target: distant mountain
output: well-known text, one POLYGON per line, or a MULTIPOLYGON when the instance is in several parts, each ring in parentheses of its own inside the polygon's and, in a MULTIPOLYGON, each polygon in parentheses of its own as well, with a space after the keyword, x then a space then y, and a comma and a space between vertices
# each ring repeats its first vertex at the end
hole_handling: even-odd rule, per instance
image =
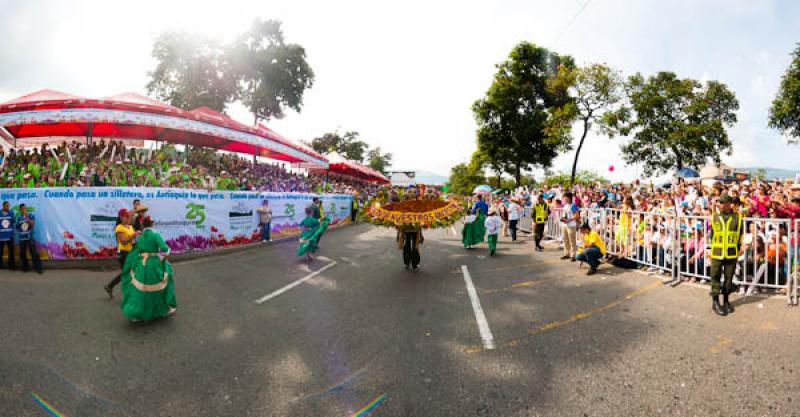
POLYGON ((737 166, 736 171, 744 171, 750 173, 762 169, 766 172, 767 179, 773 179, 777 178, 782 179, 794 179, 796 175, 800 173, 800 169, 796 170, 790 170, 774 168, 765 167, 761 168, 757 167, 751 168, 738 168, 737 166))

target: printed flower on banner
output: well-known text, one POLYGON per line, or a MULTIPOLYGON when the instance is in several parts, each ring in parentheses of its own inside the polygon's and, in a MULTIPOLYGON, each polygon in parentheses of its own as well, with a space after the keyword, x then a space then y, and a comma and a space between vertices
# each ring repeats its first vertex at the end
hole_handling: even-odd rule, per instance
POLYGON ((67 239, 74 239, 74 235, 71 233, 67 231, 64 231, 63 234, 64 238, 67 239))

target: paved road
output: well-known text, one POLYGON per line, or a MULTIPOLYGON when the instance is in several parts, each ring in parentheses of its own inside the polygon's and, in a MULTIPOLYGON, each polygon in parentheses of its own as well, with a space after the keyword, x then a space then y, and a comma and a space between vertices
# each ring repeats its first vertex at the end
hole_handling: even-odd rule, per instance
POLYGON ((359 225, 329 232, 322 240, 321 257, 310 267, 297 261, 294 242, 175 264, 179 310, 172 318, 145 325, 128 323, 120 314, 116 300, 108 300, 100 287, 114 272, 50 271, 41 276, 0 271, 0 416, 46 416, 45 411, 31 397, 35 394, 66 416, 348 416, 384 395, 370 416, 797 416, 800 310, 786 308, 780 299, 751 298, 736 301, 737 313, 725 319, 711 315, 705 290, 683 285, 673 289, 662 285, 658 278, 604 266, 598 275, 589 278, 577 265, 559 260, 556 247, 534 255, 530 241, 513 245, 501 240, 499 256, 488 258, 484 249, 463 250, 459 238, 447 230, 428 233, 420 272, 405 271, 389 230, 359 225), (489 346, 482 338, 461 265, 469 272, 492 339, 489 346), (332 263, 336 264, 282 294, 258 305, 255 301, 332 263))

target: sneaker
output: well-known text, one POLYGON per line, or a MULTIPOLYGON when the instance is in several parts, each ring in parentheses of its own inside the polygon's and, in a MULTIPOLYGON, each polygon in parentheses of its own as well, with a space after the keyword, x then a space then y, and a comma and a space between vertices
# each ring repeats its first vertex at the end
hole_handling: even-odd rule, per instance
POLYGON ((597 269, 595 268, 590 268, 586 275, 594 275, 597 271, 597 269))
POLYGON ((576 257, 571 257, 570 261, 572 262, 576 262, 577 261, 576 257))
POLYGON ((569 255, 565 255, 560 258, 561 259, 563 260, 570 259, 570 256, 569 255))

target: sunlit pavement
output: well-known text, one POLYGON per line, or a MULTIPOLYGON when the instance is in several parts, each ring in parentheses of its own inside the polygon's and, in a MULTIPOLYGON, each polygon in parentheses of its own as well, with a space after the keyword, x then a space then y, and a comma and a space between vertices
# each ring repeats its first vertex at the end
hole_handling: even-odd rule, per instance
POLYGON ((782 298, 735 299, 736 313, 723 319, 712 314, 706 290, 686 285, 673 288, 661 284, 661 278, 604 266, 591 278, 577 264, 559 260, 560 252, 552 245, 543 253, 535 253, 528 237, 516 245, 501 237, 498 256, 490 258, 484 246, 467 251, 450 229, 426 234, 421 271, 405 271, 391 230, 356 225, 325 234, 318 258, 311 266, 297 260, 294 241, 227 255, 175 264, 179 313, 168 319, 148 324, 131 324, 119 313, 118 298, 109 301, 101 287, 115 271, 47 271, 43 276, 1 270, 0 282, 0 416, 46 416, 46 407, 66 416, 348 416, 372 406, 368 416, 643 416, 666 415, 729 416, 796 415, 798 407, 792 401, 800 386, 797 378, 800 310, 787 308, 782 298))

